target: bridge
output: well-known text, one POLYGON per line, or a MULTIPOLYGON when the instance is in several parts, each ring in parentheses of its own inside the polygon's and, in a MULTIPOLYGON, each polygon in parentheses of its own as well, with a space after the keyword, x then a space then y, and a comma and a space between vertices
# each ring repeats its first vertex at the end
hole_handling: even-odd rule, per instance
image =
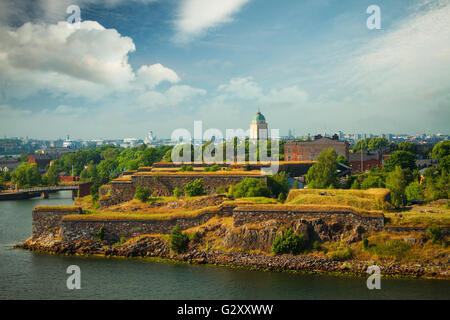
POLYGON ((24 193, 29 193, 30 195, 35 194, 41 194, 43 199, 47 199, 49 193, 61 191, 72 191, 72 199, 76 199, 74 198, 78 196, 79 185, 65 185, 61 186, 57 186, 41 187, 31 188, 21 189, 17 190, 17 192, 24 193))
POLYGON ((72 191, 72 199, 75 199, 78 195, 78 197, 82 197, 86 196, 90 194, 90 188, 94 182, 88 182, 75 185, 61 185, 44 187, 40 187, 19 189, 14 192, 0 194, 0 200, 8 200, 23 199, 35 197, 42 196, 43 199, 47 199, 50 192, 51 193, 61 191, 72 191))

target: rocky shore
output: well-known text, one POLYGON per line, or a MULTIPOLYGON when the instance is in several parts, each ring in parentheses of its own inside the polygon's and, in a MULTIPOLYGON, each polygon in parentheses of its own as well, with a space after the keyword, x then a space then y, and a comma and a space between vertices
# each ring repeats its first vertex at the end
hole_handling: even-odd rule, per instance
MULTIPOLYGON (((251 253, 243 251, 232 251, 210 250, 206 251, 193 247, 183 254, 175 254, 171 253, 168 242, 160 237, 144 236, 120 245, 112 245, 106 242, 92 241, 78 241, 64 242, 60 240, 51 238, 47 239, 30 239, 15 247, 38 252, 69 255, 93 255, 109 257, 127 257, 158 258, 189 263, 206 264, 274 271, 285 271, 361 275, 367 276, 366 270, 369 265, 374 265, 373 261, 350 260, 346 261, 335 261, 327 258, 309 255, 292 255, 288 254, 276 256, 262 253, 251 253)), ((440 263, 418 264, 409 264, 390 261, 376 262, 379 267, 383 276, 418 278, 435 278, 450 279, 450 273, 448 265, 440 263)))

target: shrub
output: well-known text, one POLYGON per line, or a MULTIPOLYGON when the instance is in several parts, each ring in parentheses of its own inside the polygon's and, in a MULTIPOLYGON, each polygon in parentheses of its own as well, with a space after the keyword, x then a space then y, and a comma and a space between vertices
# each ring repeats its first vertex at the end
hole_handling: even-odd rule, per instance
POLYGON ((99 242, 102 241, 103 241, 104 237, 104 226, 103 227, 102 225, 96 234, 97 238, 99 242))
POLYGON ((205 167, 204 170, 206 172, 215 172, 220 170, 220 166, 217 164, 212 165, 214 166, 209 167, 205 167))
POLYGON ((362 241, 362 245, 364 250, 367 250, 369 247, 369 242, 367 238, 364 238, 362 241))
POLYGON ((373 250, 378 256, 385 257, 393 257, 397 259, 399 259, 404 258, 407 254, 411 247, 411 245, 402 241, 396 240, 392 240, 390 241, 371 246, 370 250, 373 250))
POLYGON ((229 187, 224 186, 220 186, 216 189, 216 193, 219 194, 226 194, 228 192, 229 188, 229 187))
POLYGON ((280 195, 279 194, 283 193, 287 194, 289 191, 289 185, 287 179, 286 173, 285 172, 281 172, 281 173, 274 175, 268 176, 267 179, 267 186, 272 197, 276 198, 280 195))
POLYGON ((406 187, 405 191, 407 199, 408 200, 424 200, 425 198, 424 191, 424 187, 418 182, 416 181, 411 183, 406 187))
POLYGON ((272 244, 271 252, 277 255, 289 253, 294 254, 298 254, 302 252, 305 248, 305 242, 302 235, 298 235, 293 232, 292 229, 288 229, 282 234, 276 237, 272 244))
POLYGON ((316 251, 321 251, 322 249, 321 243, 317 240, 315 240, 312 245, 312 249, 316 251))
POLYGON ((147 202, 148 201, 151 194, 150 188, 142 186, 137 186, 136 189, 134 197, 139 200, 143 202, 147 202))
POLYGON ((170 249, 176 253, 181 253, 185 252, 188 248, 189 242, 189 237, 181 232, 181 227, 177 224, 172 230, 170 236, 170 249))
POLYGON ((441 228, 438 226, 435 225, 427 229, 427 234, 432 243, 435 243, 442 239, 441 228))
POLYGON ((193 232, 188 234, 189 241, 193 243, 197 243, 199 242, 201 237, 199 233, 197 232, 193 232))
POLYGON ((182 165, 179 171, 183 172, 188 171, 193 171, 193 167, 190 165, 182 165))
POLYGON ((230 188, 230 193, 234 198, 251 197, 268 197, 270 194, 269 190, 265 183, 262 180, 253 178, 245 178, 243 181, 235 185, 234 187, 230 188))
POLYGON ((120 246, 125 243, 128 239, 123 237, 122 238, 121 236, 120 241, 116 242, 111 246, 115 247, 120 246))
POLYGON ((184 193, 185 191, 186 196, 190 197, 199 196, 204 194, 203 182, 201 179, 197 179, 194 181, 186 184, 184 188, 184 193))
POLYGON ((349 188, 354 189, 360 189, 360 184, 358 179, 355 179, 351 185, 351 187, 349 188))
POLYGON ((181 197, 183 193, 182 190, 181 190, 177 187, 175 187, 173 191, 173 194, 175 198, 179 198, 181 197))
POLYGON ((286 194, 282 192, 282 194, 281 192, 278 196, 278 202, 283 203, 285 202, 286 198, 286 194))
POLYGON ((344 261, 349 259, 352 258, 353 254, 350 247, 347 246, 346 248, 330 252, 329 255, 330 259, 334 261, 344 261))

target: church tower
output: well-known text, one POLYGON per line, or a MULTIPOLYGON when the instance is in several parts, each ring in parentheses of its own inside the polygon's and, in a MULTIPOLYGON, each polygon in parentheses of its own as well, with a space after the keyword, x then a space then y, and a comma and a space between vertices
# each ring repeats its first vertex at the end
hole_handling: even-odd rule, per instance
POLYGON ((265 118, 259 110, 258 111, 254 117, 250 125, 250 140, 267 140, 268 138, 268 126, 266 122, 265 118))

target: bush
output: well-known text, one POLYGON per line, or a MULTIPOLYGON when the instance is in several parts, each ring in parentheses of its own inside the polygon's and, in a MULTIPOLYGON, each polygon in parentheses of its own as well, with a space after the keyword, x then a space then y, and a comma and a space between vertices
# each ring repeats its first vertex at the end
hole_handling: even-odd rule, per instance
POLYGON ((203 182, 201 179, 197 179, 194 181, 186 184, 184 188, 184 193, 185 191, 186 196, 190 197, 199 196, 204 194, 203 182))
POLYGON ((364 250, 367 250, 369 247, 369 242, 367 238, 364 238, 362 241, 362 246, 364 250))
POLYGON ((392 240, 386 242, 371 246, 370 248, 371 252, 373 250, 378 256, 383 257, 392 257, 398 260, 404 258, 407 254, 411 247, 411 245, 402 241, 396 240, 392 240))
POLYGON ((411 183, 406 187, 405 191, 407 199, 408 200, 424 200, 425 198, 424 191, 424 187, 418 182, 416 181, 411 183))
POLYGON ((279 201, 277 202, 284 203, 286 199, 286 194, 284 193, 280 193, 277 200, 279 201))
POLYGON ((183 192, 177 187, 175 187, 174 191, 173 189, 173 194, 175 198, 179 198, 182 197, 183 192))
POLYGON ((230 188, 230 193, 234 198, 251 197, 268 197, 270 194, 269 190, 265 183, 262 180, 253 178, 245 178, 243 181, 235 185, 234 187, 230 188))
POLYGON ((104 226, 103 227, 102 225, 96 234, 97 238, 99 242, 102 241, 103 241, 104 237, 104 226))
POLYGON ((293 232, 292 229, 288 229, 282 234, 276 237, 277 238, 273 241, 271 250, 275 255, 291 253, 292 254, 298 254, 302 252, 305 248, 305 242, 302 235, 298 235, 293 232))
POLYGON ((150 188, 142 186, 137 186, 136 189, 134 197, 139 200, 143 202, 147 202, 148 201, 151 194, 150 188))
POLYGON ((219 194, 226 194, 228 192, 229 188, 229 187, 224 186, 220 186, 216 189, 216 193, 219 194))
POLYGON ((176 253, 181 253, 185 252, 188 248, 189 242, 189 237, 181 232, 181 227, 177 224, 172 230, 170 236, 170 249, 176 253))
POLYGON ((312 245, 312 249, 315 251, 321 251, 323 249, 320 242, 317 240, 315 240, 312 245))
POLYGON ((285 172, 281 172, 281 173, 274 175, 268 176, 267 179, 267 186, 269 190, 271 197, 276 198, 282 193, 287 194, 289 191, 289 185, 287 179, 286 173, 285 172))
POLYGON ((220 166, 217 164, 212 165, 214 166, 209 167, 205 167, 204 170, 206 172, 215 172, 220 170, 220 166))
POLYGON ((197 232, 193 232, 188 234, 189 241, 193 243, 197 243, 200 242, 201 237, 199 233, 197 232))
POLYGON ((193 167, 190 165, 182 165, 179 171, 183 172, 188 171, 193 171, 193 167))
POLYGON ((441 240, 442 238, 441 228, 438 226, 433 226, 427 229, 427 234, 432 243, 435 243, 441 240))
POLYGON ((352 258, 353 254, 350 247, 347 246, 346 248, 330 252, 329 255, 330 259, 334 261, 344 261, 349 259, 352 258))

